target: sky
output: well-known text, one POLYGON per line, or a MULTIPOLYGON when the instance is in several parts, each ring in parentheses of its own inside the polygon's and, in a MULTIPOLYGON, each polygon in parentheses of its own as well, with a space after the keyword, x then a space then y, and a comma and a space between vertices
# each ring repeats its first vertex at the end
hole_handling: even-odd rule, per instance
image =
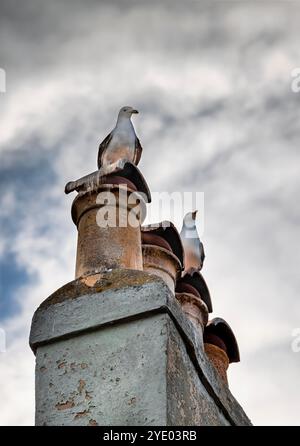
POLYGON ((230 389, 255 425, 300 425, 300 390, 299 383, 300 353, 293 346, 297 340, 294 335, 300 326, 299 230, 300 216, 298 195, 300 186, 299 115, 300 94, 292 89, 292 71, 300 65, 300 1, 226 1, 116 1, 76 0, 28 1, 0 0, 0 67, 6 74, 6 93, 0 91, 0 332, 6 332, 6 351, 0 355, 0 396, 0 425, 34 425, 34 356, 27 344, 32 315, 39 304, 56 289, 74 278, 77 231, 71 220, 70 209, 74 194, 64 195, 65 184, 95 170, 98 145, 114 126, 118 109, 129 104, 141 111, 133 120, 144 150, 140 166, 152 192, 204 192, 204 210, 199 217, 206 257, 203 273, 210 289, 214 308, 213 316, 226 319, 235 332, 241 352, 241 362, 230 366, 229 375, 230 389))

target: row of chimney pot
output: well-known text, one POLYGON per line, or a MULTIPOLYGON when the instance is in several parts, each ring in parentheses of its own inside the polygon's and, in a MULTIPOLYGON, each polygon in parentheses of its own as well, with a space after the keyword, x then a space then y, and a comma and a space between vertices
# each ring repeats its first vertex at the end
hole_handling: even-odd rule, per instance
POLYGON ((155 275, 163 280, 175 296, 183 311, 203 338, 205 351, 223 382, 227 385, 227 369, 230 362, 239 362, 239 351, 236 339, 229 325, 222 318, 215 318, 208 322, 208 313, 212 313, 212 304, 210 294, 204 278, 198 270, 191 268, 184 272, 184 251, 179 233, 173 224, 165 221, 155 225, 141 226, 146 216, 146 203, 151 202, 151 195, 146 182, 138 168, 127 160, 122 160, 107 168, 103 168, 74 182, 67 183, 65 190, 66 194, 76 189, 78 193, 73 202, 71 214, 78 231, 76 266, 76 278, 86 275, 98 273, 113 269, 127 269, 142 270, 155 275), (104 207, 106 212, 115 216, 115 225, 104 226, 98 220, 104 207))

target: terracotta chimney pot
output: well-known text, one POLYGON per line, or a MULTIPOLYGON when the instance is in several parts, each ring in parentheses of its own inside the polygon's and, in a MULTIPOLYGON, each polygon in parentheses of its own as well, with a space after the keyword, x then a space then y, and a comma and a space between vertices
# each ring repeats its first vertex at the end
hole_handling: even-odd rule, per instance
POLYGON ((228 323, 223 318, 215 318, 209 321, 204 331, 204 345, 205 351, 211 362, 214 366, 220 377, 225 384, 228 385, 227 372, 230 363, 240 361, 239 348, 236 339, 232 330, 228 323))
POLYGON ((208 310, 206 305, 201 298, 193 294, 185 292, 180 293, 176 291, 176 298, 180 304, 182 310, 200 333, 202 337, 204 328, 208 321, 208 310))
POLYGON ((195 268, 191 268, 186 270, 180 278, 178 278, 176 286, 176 293, 189 293, 194 295, 202 300, 206 305, 209 313, 211 313, 213 309, 212 307, 212 303, 209 290, 207 285, 201 273, 195 268))
POLYGON ((223 382, 228 386, 227 371, 229 364, 229 359, 225 351, 219 347, 213 344, 208 343, 204 343, 205 352, 209 358, 223 382))
POLYGON ((143 267, 144 271, 157 276, 161 278, 168 286, 174 294, 175 288, 176 279, 180 274, 181 270, 181 266, 179 261, 175 255, 167 249, 154 245, 143 245, 142 249, 143 257, 143 267))
POLYGON ((172 223, 164 221, 158 224, 142 227, 142 242, 143 264, 144 271, 158 276, 165 282, 173 293, 175 292, 175 287, 177 279, 180 277, 183 266, 183 249, 180 237, 178 231, 172 223))
POLYGON ((140 226, 146 216, 146 203, 151 201, 150 191, 142 175, 136 166, 123 159, 116 163, 105 167, 76 181, 68 183, 66 187, 66 194, 76 189, 79 193, 72 203, 72 218, 78 230, 78 236, 76 266, 76 278, 81 276, 105 271, 113 269, 126 269, 143 270, 143 263, 141 241, 141 230, 140 226))
POLYGON ((202 276, 199 271, 193 268, 186 270, 183 274, 177 281, 176 286, 176 297, 181 306, 182 310, 194 325, 202 338, 204 329, 208 321, 208 313, 212 311, 212 304, 208 288, 202 276))

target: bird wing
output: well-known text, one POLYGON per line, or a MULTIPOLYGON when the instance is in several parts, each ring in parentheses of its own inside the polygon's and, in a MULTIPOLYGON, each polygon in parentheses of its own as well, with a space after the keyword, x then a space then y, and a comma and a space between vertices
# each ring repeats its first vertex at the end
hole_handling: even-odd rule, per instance
POLYGON ((98 169, 100 169, 102 165, 102 157, 104 152, 107 148, 112 139, 112 132, 108 134, 104 140, 100 143, 98 153, 98 169))
POLYGON ((136 135, 135 143, 135 147, 134 164, 137 166, 141 158, 142 153, 142 149, 143 150, 139 140, 137 136, 136 135))

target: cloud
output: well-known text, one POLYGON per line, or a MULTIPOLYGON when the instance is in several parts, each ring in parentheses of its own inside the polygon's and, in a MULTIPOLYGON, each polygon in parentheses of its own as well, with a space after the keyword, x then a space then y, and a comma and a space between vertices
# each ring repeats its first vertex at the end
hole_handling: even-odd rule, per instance
POLYGON ((296 413, 299 396, 295 383, 299 356, 290 352, 291 330, 298 326, 299 253, 296 248, 300 215, 296 200, 299 187, 298 162, 299 96, 290 92, 291 70, 299 64, 299 5, 295 2, 189 2, 172 1, 172 8, 159 2, 101 2, 57 1, 42 3, 32 0, 23 5, 4 0, 1 4, 0 38, 3 43, 0 65, 7 72, 7 93, 0 96, 0 151, 1 219, 0 254, 16 279, 5 295, 13 304, 13 313, 1 315, 0 324, 6 331, 8 340, 7 353, 1 354, 0 377, 8 384, 0 389, 1 401, 5 401, 5 411, 1 411, 0 424, 32 424, 34 412, 33 371, 34 357, 28 346, 28 334, 32 315, 37 305, 56 289, 73 278, 76 246, 76 230, 70 218, 71 197, 63 194, 64 184, 96 169, 97 144, 111 130, 118 108, 125 104, 134 105, 142 112, 134 121, 144 148, 141 168, 152 191, 205 191, 205 230, 203 236, 207 255, 204 271, 213 298, 215 315, 226 318, 233 328, 240 343, 242 363, 231 367, 231 389, 255 424, 298 423, 296 413))

